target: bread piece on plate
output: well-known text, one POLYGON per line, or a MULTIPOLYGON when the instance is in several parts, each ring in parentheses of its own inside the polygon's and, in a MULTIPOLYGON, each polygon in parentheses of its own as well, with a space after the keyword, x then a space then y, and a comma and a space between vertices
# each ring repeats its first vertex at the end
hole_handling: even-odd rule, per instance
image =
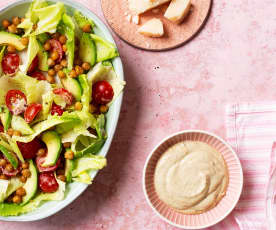
POLYGON ((166 18, 173 22, 178 24, 181 23, 188 14, 190 10, 191 6, 191 0, 172 0, 164 15, 166 18))
POLYGON ((156 18, 154 18, 148 21, 138 29, 138 31, 139 33, 149 37, 162 37, 164 34, 163 24, 161 20, 156 18))
POLYGON ((151 9, 161 5, 167 2, 172 1, 170 0, 128 0, 129 5, 129 9, 134 13, 138 15, 143 13, 151 9))

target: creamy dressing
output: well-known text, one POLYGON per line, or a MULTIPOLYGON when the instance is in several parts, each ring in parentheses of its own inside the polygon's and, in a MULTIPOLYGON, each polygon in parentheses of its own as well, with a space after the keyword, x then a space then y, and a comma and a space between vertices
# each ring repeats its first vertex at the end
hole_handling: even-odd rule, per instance
POLYGON ((154 182, 157 194, 161 200, 173 208, 187 214, 193 214, 202 213, 214 207, 222 198, 225 195, 228 184, 228 170, 222 155, 216 150, 207 144, 202 142, 190 141, 186 141, 177 144, 169 148, 162 156, 159 160, 155 169, 154 182))

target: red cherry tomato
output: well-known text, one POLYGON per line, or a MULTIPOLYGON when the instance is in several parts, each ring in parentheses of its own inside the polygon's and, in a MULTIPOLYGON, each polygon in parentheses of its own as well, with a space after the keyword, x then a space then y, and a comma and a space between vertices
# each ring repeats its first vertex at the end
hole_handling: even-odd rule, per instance
POLYGON ((57 105, 54 103, 52 105, 51 111, 51 115, 55 115, 57 113, 58 116, 61 116, 62 115, 64 111, 61 106, 57 105))
POLYGON ((74 98, 72 94, 67 90, 63 88, 57 88, 59 89, 55 89, 54 88, 53 93, 59 95, 63 98, 67 105, 72 105, 74 98))
POLYGON ((14 115, 18 115, 22 113, 26 110, 27 104, 27 100, 25 94, 19 90, 9 90, 6 95, 6 104, 8 108, 14 115))
POLYGON ((53 172, 44 172, 39 175, 39 186, 42 191, 47 193, 51 193, 57 191, 59 186, 53 172))
POLYGON ((2 68, 4 73, 7 74, 12 74, 16 72, 19 66, 20 62, 20 58, 18 54, 14 53, 9 53, 5 55, 2 60, 2 68))
POLYGON ((25 160, 26 159, 32 159, 36 157, 36 153, 37 153, 39 149, 43 148, 43 145, 38 138, 36 138, 30 142, 26 143, 21 142, 17 142, 17 144, 25 160))
POLYGON ((38 156, 36 159, 36 164, 39 171, 40 172, 51 172, 56 170, 59 166, 61 162, 61 159, 59 158, 54 166, 44 167, 41 165, 44 163, 46 156, 38 156))
POLYGON ((37 69, 39 61, 38 55, 37 57, 36 55, 29 67, 28 71, 27 72, 28 74, 33 72, 37 69))
POLYGON ((104 105, 108 103, 113 99, 114 93, 112 86, 106 81, 104 80, 100 81, 99 81, 94 84, 92 90, 92 97, 93 101, 97 103, 98 104, 102 104, 104 105))
POLYGON ((51 46, 52 50, 57 51, 57 52, 59 55, 58 60, 57 58, 57 62, 60 62, 62 59, 63 55, 63 51, 61 43, 57 40, 55 39, 50 39, 49 42, 51 46))
POLYGON ((46 80, 46 78, 43 74, 42 72, 36 71, 34 72, 33 72, 29 75, 32 77, 37 79, 38 80, 46 80))
POLYGON ((27 123, 29 123, 33 121, 33 120, 36 116, 42 109, 42 105, 38 103, 34 103, 30 105, 29 105, 26 110, 24 114, 24 118, 27 123))

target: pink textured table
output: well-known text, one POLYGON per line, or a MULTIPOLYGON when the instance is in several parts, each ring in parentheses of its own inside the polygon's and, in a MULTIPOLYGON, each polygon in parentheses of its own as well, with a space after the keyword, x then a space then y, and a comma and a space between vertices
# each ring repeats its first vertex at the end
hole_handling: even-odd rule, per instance
MULTIPOLYGON (((154 146, 163 138, 172 133, 180 130, 193 128, 204 129, 225 137, 224 116, 224 107, 229 102, 268 100, 276 100, 276 0, 253 0, 249 1, 231 0, 219 0, 214 2, 211 15, 205 27, 197 37, 185 46, 168 52, 156 53, 142 51, 131 47, 115 36, 124 65, 127 84, 120 120, 116 134, 108 156, 108 167, 99 173, 93 184, 84 192, 82 196, 58 214, 44 220, 32 223, 0 223, 0 230, 29 230, 90 229, 96 230, 107 229, 114 230, 175 229, 159 219, 147 204, 143 194, 141 178, 145 159, 154 146)), ((87 0, 81 2, 103 19, 99 0, 87 0)), ((0 2, 0 6, 4 6, 4 2, 11 2, 6 0, 0 2)))

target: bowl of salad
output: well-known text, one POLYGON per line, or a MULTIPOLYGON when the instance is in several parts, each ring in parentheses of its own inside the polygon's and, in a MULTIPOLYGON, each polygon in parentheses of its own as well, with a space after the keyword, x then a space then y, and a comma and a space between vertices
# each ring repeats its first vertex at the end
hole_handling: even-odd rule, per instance
POLYGON ((11 221, 32 221, 42 219, 54 214, 69 204, 81 194, 93 180, 98 171, 106 166, 106 156, 114 134, 119 116, 122 99, 122 92, 125 84, 124 80, 122 63, 114 41, 108 29, 97 16, 84 7, 74 2, 68 1, 22 0, 12 4, 0 10, 0 84, 1 88, 0 93, 0 220, 11 221))

